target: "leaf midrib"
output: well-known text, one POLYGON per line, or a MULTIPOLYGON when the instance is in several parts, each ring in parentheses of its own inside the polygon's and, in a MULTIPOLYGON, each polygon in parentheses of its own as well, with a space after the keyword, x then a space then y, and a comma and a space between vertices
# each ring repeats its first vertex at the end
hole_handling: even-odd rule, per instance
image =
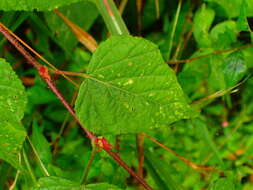
POLYGON ((86 79, 100 83, 106 86, 106 87, 110 87, 118 90, 130 95, 138 97, 141 97, 147 101, 153 104, 157 104, 161 106, 165 106, 169 104, 171 103, 165 104, 161 104, 161 102, 152 100, 142 95, 134 93, 130 91, 128 91, 124 89, 120 88, 117 86, 111 84, 111 83, 100 80, 91 76, 87 74, 84 75, 84 76, 86 79))

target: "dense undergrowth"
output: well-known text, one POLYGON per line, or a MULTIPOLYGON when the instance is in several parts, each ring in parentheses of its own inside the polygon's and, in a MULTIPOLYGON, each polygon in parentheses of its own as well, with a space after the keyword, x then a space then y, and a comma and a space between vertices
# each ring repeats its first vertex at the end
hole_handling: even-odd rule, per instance
POLYGON ((191 190, 253 190, 253 140, 252 136, 253 128, 253 80, 252 76, 253 60, 253 0, 180 0, 176 1, 160 0, 42 0, 0 0, 0 33, 0 83, 0 189, 65 190, 70 189, 111 190, 128 189, 191 190))

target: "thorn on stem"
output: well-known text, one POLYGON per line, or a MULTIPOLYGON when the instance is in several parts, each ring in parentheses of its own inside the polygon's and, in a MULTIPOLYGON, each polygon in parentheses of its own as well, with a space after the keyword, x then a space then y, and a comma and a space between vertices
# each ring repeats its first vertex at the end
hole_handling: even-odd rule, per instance
POLYGON ((97 150, 101 151, 101 149, 109 150, 113 150, 110 148, 120 146, 118 145, 114 145, 109 143, 105 137, 97 137, 95 140, 95 144, 99 149, 97 150))
POLYGON ((51 80, 51 78, 48 71, 47 67, 43 66, 40 66, 39 69, 39 73, 42 78, 45 79, 51 80))

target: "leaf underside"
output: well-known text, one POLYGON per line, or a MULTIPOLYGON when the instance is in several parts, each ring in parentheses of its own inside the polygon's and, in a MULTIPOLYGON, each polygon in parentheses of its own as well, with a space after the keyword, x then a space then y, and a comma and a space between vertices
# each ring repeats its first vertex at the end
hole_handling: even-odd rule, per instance
POLYGON ((93 132, 101 134, 117 134, 146 132, 150 129, 169 125, 171 123, 181 119, 185 119, 191 117, 192 111, 186 102, 181 88, 178 83, 174 72, 164 62, 157 46, 147 40, 140 38, 127 36, 113 36, 101 44, 94 54, 88 68, 88 77, 83 82, 80 89, 76 103, 76 113, 83 124, 93 132))

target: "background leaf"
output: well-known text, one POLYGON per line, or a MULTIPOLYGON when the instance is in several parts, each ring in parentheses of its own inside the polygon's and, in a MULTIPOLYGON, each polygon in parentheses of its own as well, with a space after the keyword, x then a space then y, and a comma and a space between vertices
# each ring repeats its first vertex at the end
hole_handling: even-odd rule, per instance
POLYGON ((205 123, 202 119, 192 119, 193 123, 196 128, 197 133, 201 139, 205 144, 205 149, 207 149, 211 151, 215 157, 215 158, 219 163, 220 167, 223 167, 224 165, 223 161, 222 160, 219 152, 216 146, 213 141, 210 133, 209 132, 205 123))
POLYGON ((51 10, 57 8, 61 6, 70 4, 75 2, 82 1, 84 0, 81 0, 42 0, 38 0, 40 1, 34 0, 1 0, 0 3, 0 9, 6 11, 16 10, 14 11, 21 10, 30 11, 35 9, 41 11, 51 10))
MULTIPOLYGON (((235 17, 237 17, 240 13, 240 7, 242 0, 205 0, 205 1, 213 3, 218 5, 223 9, 224 13, 224 15, 230 18, 235 17)), ((252 0, 246 0, 246 1, 248 5, 247 10, 247 14, 248 16, 252 16, 253 14, 252 9, 253 11, 253 7, 252 0)))
POLYGON ((24 111, 27 100, 24 88, 21 82, 16 75, 9 64, 2 59, 0 59, 0 114, 0 142, 1 146, 0 151, 0 158, 10 163, 15 167, 19 167, 19 160, 18 155, 19 153, 26 135, 26 133, 21 123, 21 120, 24 114, 24 111))
POLYGON ((239 80, 241 80, 243 76, 244 76, 247 70, 246 62, 245 62, 243 54, 240 52, 235 52, 228 55, 225 60, 225 63, 222 70, 223 71, 226 83, 228 86, 232 86, 236 84, 239 80))
POLYGON ((235 186, 231 180, 227 178, 221 178, 219 179, 212 184, 208 190, 236 190, 235 186))
POLYGON ((100 183, 84 185, 79 185, 76 183, 66 179, 58 177, 50 176, 52 177, 48 177, 40 178, 36 186, 38 187, 34 187, 33 190, 70 190, 68 189, 75 190, 119 190, 121 189, 113 185, 105 183, 100 183))
POLYGON ((215 16, 215 14, 214 10, 206 6, 206 4, 202 4, 202 5, 195 14, 193 24, 193 33, 194 37, 197 42, 199 47, 210 47, 211 43, 211 40, 209 39, 209 35, 208 33, 215 16))
POLYGON ((34 120, 33 123, 33 130, 32 137, 31 139, 34 146, 42 162, 46 165, 47 165, 52 162, 52 156, 50 148, 50 145, 47 140, 44 136, 42 132, 42 128, 40 128, 36 120, 34 120))
MULTIPOLYGON (((68 6, 65 6, 59 9, 62 13, 65 16, 71 21, 82 28, 86 31, 88 31, 92 25, 99 14, 96 7, 93 3, 86 1, 82 2, 74 3, 68 6)), ((73 48, 77 45, 78 41, 75 36, 71 30, 61 18, 53 12, 45 12, 44 15, 48 25, 61 47, 67 51, 72 51, 73 48)))
POLYGON ((154 44, 146 40, 140 38, 128 36, 115 36, 102 43, 93 56, 88 68, 89 76, 81 85, 76 103, 76 108, 77 114, 83 124, 96 133, 109 133, 114 134, 143 132, 158 127, 167 126, 171 123, 181 119, 185 119, 191 117, 192 112, 186 102, 182 91, 178 83, 174 73, 164 62, 161 56, 160 52, 154 44))
POLYGON ((168 165, 162 160, 156 156, 155 157, 155 153, 150 151, 146 151, 145 153, 146 157, 146 161, 151 174, 159 189, 168 190, 184 190, 183 186, 182 186, 175 181, 172 176, 174 175, 172 174, 171 176, 169 173, 170 170, 168 165))
POLYGON ((236 22, 234 21, 229 20, 219 23, 213 27, 209 35, 212 42, 212 47, 220 49, 229 48, 232 43, 236 42, 237 34, 236 22))

